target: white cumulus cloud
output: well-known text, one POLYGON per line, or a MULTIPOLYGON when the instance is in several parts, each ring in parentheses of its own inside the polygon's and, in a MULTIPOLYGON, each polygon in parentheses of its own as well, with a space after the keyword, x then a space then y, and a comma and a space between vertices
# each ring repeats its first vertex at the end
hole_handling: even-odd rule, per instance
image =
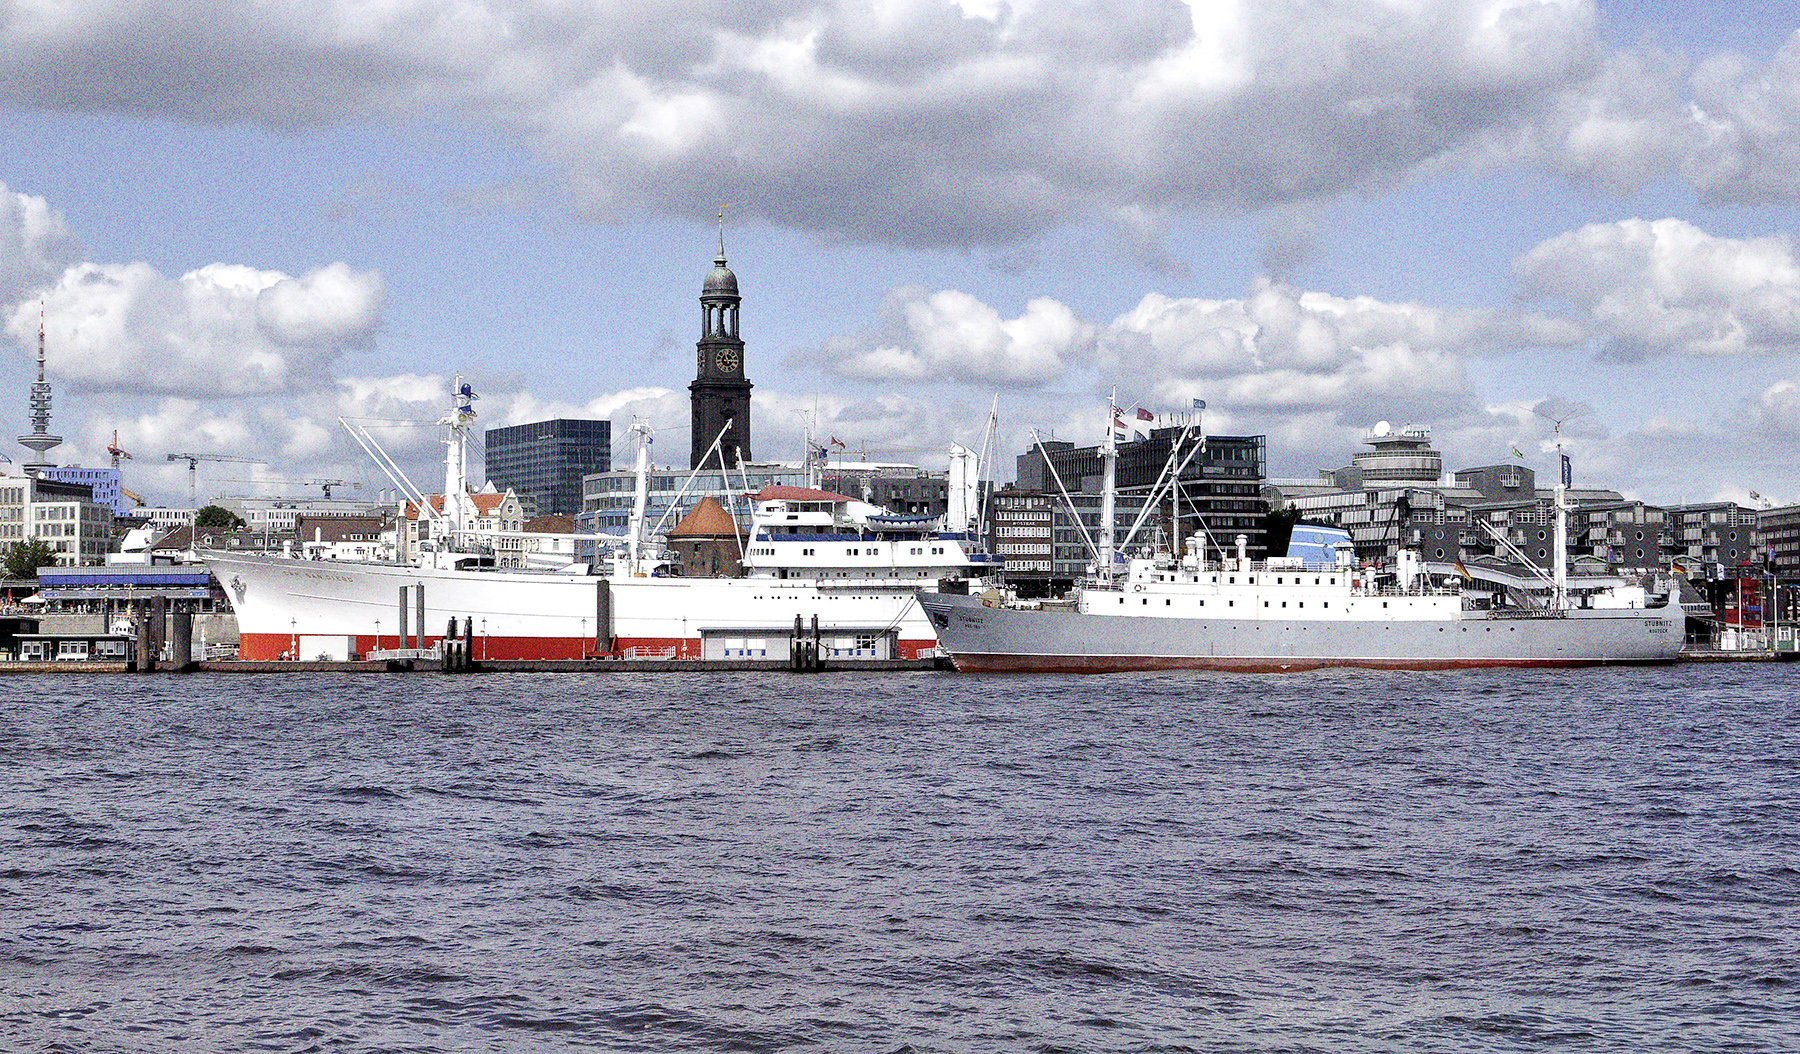
MULTIPOLYGON (((368 346, 378 328, 384 289, 379 274, 354 271, 340 262, 296 277, 234 264, 213 264, 171 279, 142 262, 122 265, 77 264, 63 273, 45 295, 46 328, 53 373, 83 390, 160 393, 188 396, 243 396, 295 391, 328 383, 329 367, 343 351, 368 346)), ((22 344, 37 328, 36 304, 23 304, 14 309, 6 327, 22 344)))
POLYGON ((1475 309, 1453 310, 1301 290, 1279 283, 1263 283, 1246 298, 1216 300, 1147 295, 1136 307, 1114 320, 1100 335, 1098 360, 1102 374, 1130 379, 1169 405, 1182 406, 1194 397, 1229 406, 1293 412, 1373 406, 1381 413, 1415 410, 1444 416, 1470 407, 1466 358, 1511 346, 1570 343, 1580 334, 1573 327, 1538 317, 1475 309))
POLYGON ((1573 305, 1604 341, 1604 353, 1632 360, 1662 354, 1705 356, 1800 350, 1800 271, 1791 242, 1784 236, 1738 239, 1713 236, 1684 220, 1668 218, 1589 225, 1545 240, 1516 259, 1513 268, 1528 296, 1573 305))
POLYGON ((837 339, 811 356, 830 371, 849 378, 868 381, 956 381, 1004 387, 1028 387, 1053 382, 1090 352, 1093 329, 1079 320, 1068 306, 1049 298, 1030 299, 1021 315, 1008 319, 972 295, 954 290, 931 291, 918 287, 905 287, 890 293, 882 307, 883 325, 872 333, 837 339))

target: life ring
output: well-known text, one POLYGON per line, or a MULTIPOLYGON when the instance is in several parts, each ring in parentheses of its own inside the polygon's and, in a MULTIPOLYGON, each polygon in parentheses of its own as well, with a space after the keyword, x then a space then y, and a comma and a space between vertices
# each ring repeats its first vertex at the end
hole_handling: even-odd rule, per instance
POLYGON ((1142 583, 1134 584, 1134 591, 1139 592, 1143 592, 1145 588, 1142 583))

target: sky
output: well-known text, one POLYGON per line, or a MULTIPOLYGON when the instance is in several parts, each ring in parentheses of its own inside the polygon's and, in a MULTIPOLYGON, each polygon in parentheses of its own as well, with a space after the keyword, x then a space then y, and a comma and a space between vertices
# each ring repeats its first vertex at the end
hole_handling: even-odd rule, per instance
POLYGON ((116 430, 128 487, 153 503, 185 504, 189 469, 169 453, 221 453, 266 462, 202 464, 201 494, 305 494, 313 478, 389 485, 338 422, 360 420, 427 490, 441 478, 438 419, 453 376, 472 382, 485 428, 570 415, 612 419, 619 461, 634 417, 655 427, 657 460, 685 464, 699 288, 721 238, 740 285, 755 456, 799 460, 808 428, 864 457, 942 468, 950 442, 978 443, 991 405, 999 407, 994 478, 1008 481, 1034 430, 1085 444, 1100 439, 1108 394, 1161 415, 1205 399, 1207 432, 1268 435, 1271 477, 1304 477, 1345 464, 1376 424, 1429 427, 1449 469, 1518 459, 1551 475, 1558 419, 1580 484, 1654 502, 1800 503, 1800 14, 1792 5, 1506 0, 1022 0, 642 4, 614 0, 9 1, 0 7, 0 428, 23 433, 41 323, 63 464, 104 465, 116 430))

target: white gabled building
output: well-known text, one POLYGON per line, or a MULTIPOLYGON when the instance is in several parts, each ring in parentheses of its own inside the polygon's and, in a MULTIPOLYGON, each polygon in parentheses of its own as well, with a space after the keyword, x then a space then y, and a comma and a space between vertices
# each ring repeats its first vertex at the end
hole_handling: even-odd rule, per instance
POLYGON ((397 559, 398 533, 394 519, 391 514, 355 517, 336 515, 319 516, 303 515, 298 518, 295 528, 297 555, 313 560, 345 560, 371 562, 392 562, 397 559))
MULTIPOLYGON (((526 567, 526 542, 521 535, 524 519, 522 506, 512 490, 501 493, 468 493, 463 536, 492 548, 497 566, 519 568, 526 567)), ((425 514, 416 503, 409 501, 402 508, 398 532, 398 556, 401 562, 413 562, 425 549, 437 547, 445 521, 443 494, 427 495, 432 514, 425 514)))

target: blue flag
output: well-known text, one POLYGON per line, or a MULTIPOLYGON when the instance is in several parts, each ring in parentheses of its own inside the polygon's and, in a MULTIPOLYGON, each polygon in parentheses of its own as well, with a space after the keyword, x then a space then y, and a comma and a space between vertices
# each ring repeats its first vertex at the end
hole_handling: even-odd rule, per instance
POLYGON ((1565 488, 1572 487, 1572 462, 1568 455, 1564 454, 1561 456, 1562 468, 1562 481, 1565 488))

